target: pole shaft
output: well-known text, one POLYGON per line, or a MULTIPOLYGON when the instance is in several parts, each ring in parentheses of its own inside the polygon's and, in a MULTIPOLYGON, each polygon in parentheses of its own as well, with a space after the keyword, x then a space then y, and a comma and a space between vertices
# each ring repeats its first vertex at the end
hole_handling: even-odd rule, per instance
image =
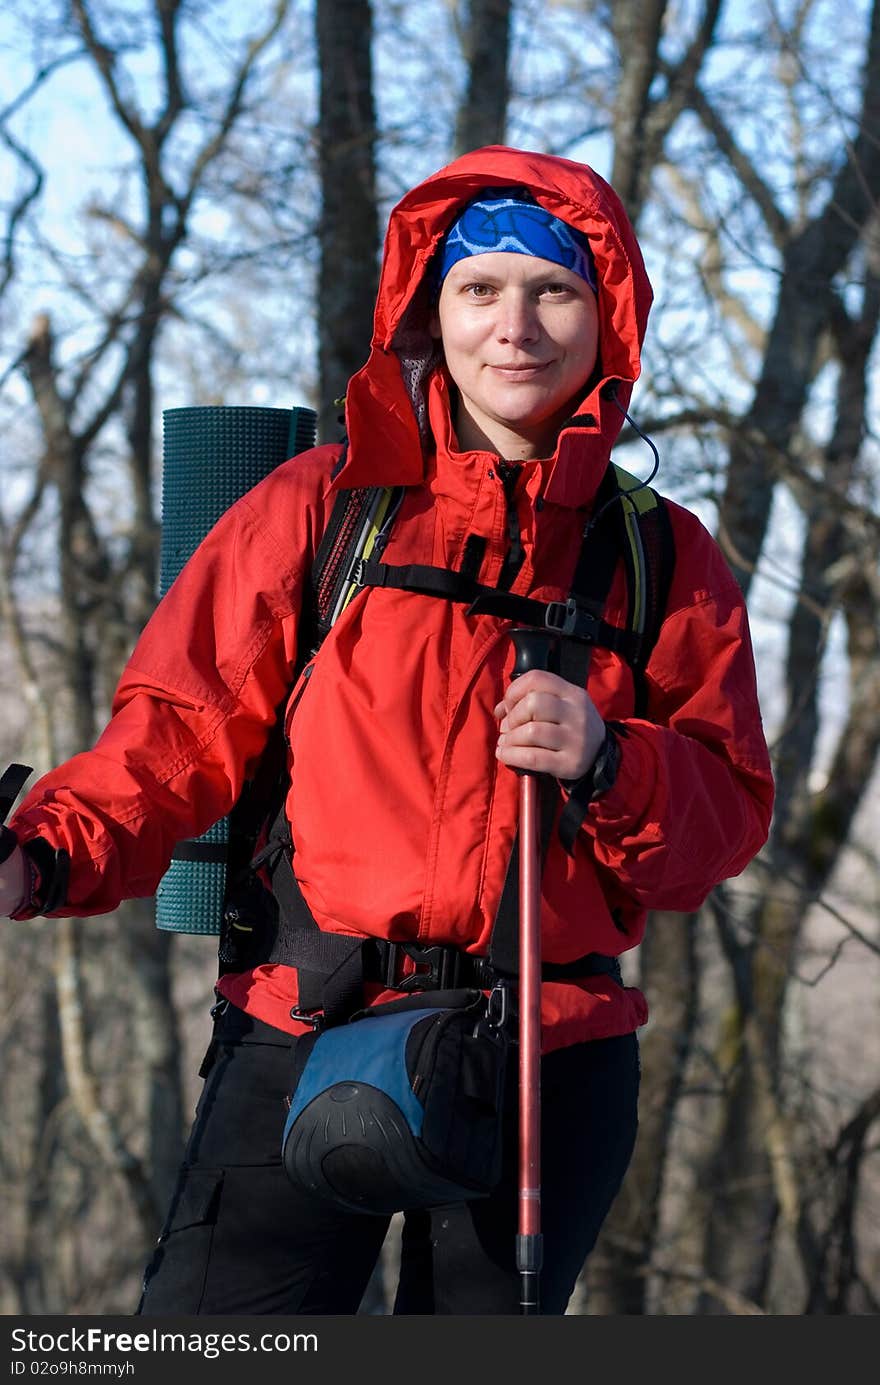
POLYGON ((519 1084, 520 1121, 519 1142, 519 1234, 524 1237, 535 1237, 540 1231, 540 1092, 541 1013, 540 938, 540 899, 541 895, 538 793, 538 779, 526 773, 520 780, 520 893, 521 907, 519 949, 520 995, 520 1051, 519 1084))

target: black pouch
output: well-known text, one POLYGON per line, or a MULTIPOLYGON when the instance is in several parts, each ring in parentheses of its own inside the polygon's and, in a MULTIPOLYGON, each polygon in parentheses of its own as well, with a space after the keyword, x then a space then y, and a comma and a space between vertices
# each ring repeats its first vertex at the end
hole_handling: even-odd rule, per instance
POLYGON ((481 991, 435 991, 359 1012, 347 1023, 302 1038, 295 1047, 298 1071, 282 1140, 282 1160, 288 1175, 295 1185, 350 1210, 385 1215, 416 1206, 434 1205, 489 1195, 498 1182, 501 1168, 504 1078, 508 1049, 506 989, 497 986, 488 1001, 481 991))

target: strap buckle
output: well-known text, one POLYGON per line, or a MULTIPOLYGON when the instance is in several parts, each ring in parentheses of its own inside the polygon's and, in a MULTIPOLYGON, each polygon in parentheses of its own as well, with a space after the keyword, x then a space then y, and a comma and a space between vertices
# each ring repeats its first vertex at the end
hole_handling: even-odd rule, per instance
POLYGON ((411 943, 388 942, 385 982, 389 988, 407 993, 414 991, 454 988, 458 982, 460 967, 460 957, 455 949, 437 944, 428 946, 411 943), (416 970, 405 976, 398 976, 398 970, 403 966, 403 957, 407 957, 416 965, 416 970))
POLYGON ((306 1024, 316 1031, 323 1026, 324 1018, 322 1011, 314 1011, 301 1009, 297 1004, 290 1008, 289 1014, 291 1019, 306 1024))
POLYGON ((601 621, 593 612, 579 605, 575 599, 570 597, 565 601, 551 601, 545 606, 544 624, 547 629, 558 635, 573 638, 589 644, 597 643, 600 631, 601 621))
POLYGON ((569 636, 574 633, 578 614, 577 605, 573 598, 569 598, 565 601, 550 601, 545 608, 544 621, 545 628, 563 636, 569 636))
POLYGON ((356 586, 361 587, 364 585, 364 580, 366 564, 366 559, 362 556, 358 556, 351 567, 350 579, 356 586))
POLYGON ((505 1027, 511 1012, 510 993, 510 987, 508 981, 497 981, 490 992, 487 1002, 486 1020, 491 1030, 500 1031, 505 1027))

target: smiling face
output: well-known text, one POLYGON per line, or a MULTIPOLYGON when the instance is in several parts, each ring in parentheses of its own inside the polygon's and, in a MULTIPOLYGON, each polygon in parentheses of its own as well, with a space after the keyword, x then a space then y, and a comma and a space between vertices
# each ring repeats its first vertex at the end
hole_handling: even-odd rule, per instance
POLYGON ((570 414, 596 364, 598 348, 598 314, 596 296, 584 279, 566 268, 536 256, 500 251, 466 257, 453 265, 446 276, 431 323, 432 334, 441 341, 446 364, 460 395, 456 428, 461 449, 488 448, 508 460, 519 461, 552 454, 559 426, 570 414))

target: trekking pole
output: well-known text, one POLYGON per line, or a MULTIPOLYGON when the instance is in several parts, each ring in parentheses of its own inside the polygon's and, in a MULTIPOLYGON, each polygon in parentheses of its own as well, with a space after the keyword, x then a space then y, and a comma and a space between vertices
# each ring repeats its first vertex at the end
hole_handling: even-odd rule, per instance
MULTIPOLYGON (((520 1279, 520 1304, 523 1315, 538 1315, 540 1275, 543 1255, 543 1241, 541 1231, 540 1094, 541 1022, 541 948, 540 925, 541 871, 539 782, 537 774, 522 770, 520 778, 519 939, 519 1171, 516 1258, 520 1279)), ((516 653, 513 675, 514 679, 533 668, 548 669, 559 638, 552 632, 520 627, 511 631, 516 653)))

